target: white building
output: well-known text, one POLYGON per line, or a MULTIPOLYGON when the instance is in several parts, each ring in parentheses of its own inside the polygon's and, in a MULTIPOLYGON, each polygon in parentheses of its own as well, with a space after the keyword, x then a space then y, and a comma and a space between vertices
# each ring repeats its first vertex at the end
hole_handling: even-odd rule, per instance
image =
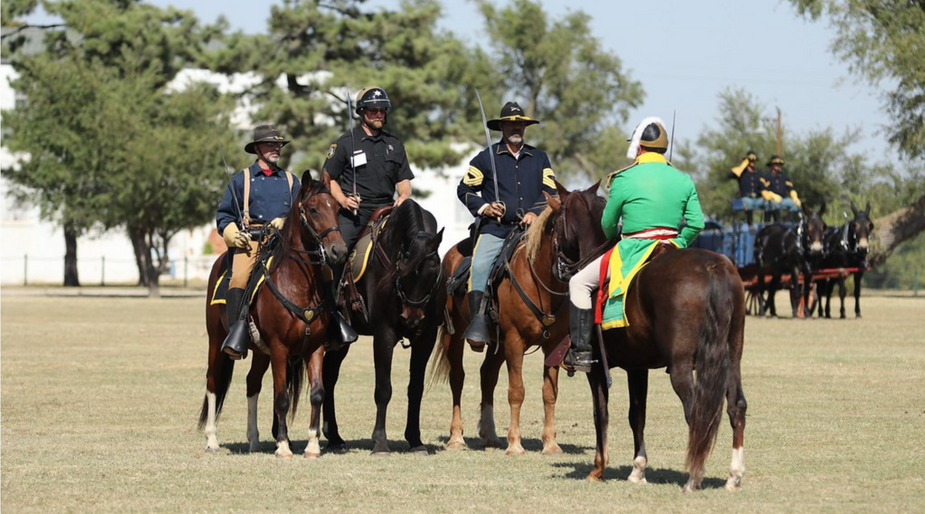
MULTIPOLYGON (((63 232, 59 226, 40 219, 38 209, 20 207, 8 195, 9 185, 5 177, 0 177, 0 194, 2 201, 0 212, 0 285, 31 284, 63 284, 65 246, 63 232)), ((131 241, 122 230, 111 230, 104 233, 86 235, 78 240, 78 273, 82 284, 131 284, 139 282, 131 241)), ((420 204, 435 215, 440 225, 445 228, 441 254, 468 235, 467 228, 473 218, 456 198, 456 185, 467 169, 467 164, 477 150, 473 150, 459 165, 441 170, 414 169, 413 189, 430 193, 427 198, 417 198, 420 204)), ((172 265, 167 277, 179 280, 206 281, 215 255, 202 255, 214 227, 209 224, 193 230, 183 231, 172 239, 169 252, 172 265)), ((208 81, 224 92, 240 91, 257 78, 251 75, 226 76, 203 70, 186 70, 174 80, 175 87, 181 88, 190 81, 208 81)), ((16 108, 17 97, 8 82, 17 76, 11 65, 5 63, 0 66, 0 110, 16 108)), ((233 118, 233 123, 243 130, 250 130, 253 107, 245 99, 233 118)), ((4 168, 12 167, 17 160, 4 146, 0 150, 0 165, 4 168)))

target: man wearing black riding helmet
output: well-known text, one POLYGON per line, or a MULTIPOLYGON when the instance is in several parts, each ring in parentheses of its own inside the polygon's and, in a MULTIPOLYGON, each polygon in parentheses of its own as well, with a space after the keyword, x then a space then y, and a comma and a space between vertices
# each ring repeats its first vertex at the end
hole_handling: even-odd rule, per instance
MULTIPOLYGON (((361 231, 377 208, 390 205, 397 206, 412 195, 411 181, 414 177, 409 164, 403 144, 398 138, 384 130, 392 104, 385 90, 376 86, 368 86, 356 94, 355 109, 359 122, 351 131, 346 132, 330 145, 323 168, 331 177, 330 187, 333 195, 342 207, 338 215, 340 229, 348 249, 352 249, 361 231)), ((334 271, 335 281, 342 281, 343 270, 343 265, 334 271)))
POLYGON ((283 137, 273 125, 260 125, 254 128, 252 141, 245 145, 245 152, 256 155, 256 160, 252 165, 233 176, 225 192, 216 214, 217 227, 229 250, 229 255, 232 259, 232 272, 226 302, 229 324, 229 334, 222 347, 223 351, 235 360, 246 356, 249 335, 246 329, 244 291, 257 258, 258 241, 252 240, 248 229, 268 224, 280 229, 287 214, 300 189, 300 179, 277 165, 281 150, 290 141, 283 137))

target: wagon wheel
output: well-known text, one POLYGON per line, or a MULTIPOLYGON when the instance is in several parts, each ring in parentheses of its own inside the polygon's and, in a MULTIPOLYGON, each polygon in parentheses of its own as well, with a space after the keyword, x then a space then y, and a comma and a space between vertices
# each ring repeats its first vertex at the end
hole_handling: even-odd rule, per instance
POLYGON ((760 312, 761 298, 757 286, 753 285, 751 286, 746 286, 745 290, 746 298, 746 315, 750 315, 754 313, 756 315, 760 312))

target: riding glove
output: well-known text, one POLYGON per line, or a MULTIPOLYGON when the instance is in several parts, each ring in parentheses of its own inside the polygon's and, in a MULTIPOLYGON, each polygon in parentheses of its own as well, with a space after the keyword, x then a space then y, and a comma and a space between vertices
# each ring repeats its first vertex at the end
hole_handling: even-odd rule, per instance
POLYGON ((275 228, 279 230, 282 230, 285 221, 285 217, 278 217, 271 220, 270 225, 275 228))
POLYGON ((229 223, 225 228, 223 232, 223 238, 226 244, 230 248, 238 248, 245 249, 250 247, 250 235, 246 232, 240 231, 235 223, 229 223))

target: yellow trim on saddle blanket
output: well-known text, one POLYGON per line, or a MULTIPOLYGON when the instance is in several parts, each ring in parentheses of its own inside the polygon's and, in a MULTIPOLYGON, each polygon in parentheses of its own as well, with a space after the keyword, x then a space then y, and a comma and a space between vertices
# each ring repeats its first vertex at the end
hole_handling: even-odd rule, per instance
MULTIPOLYGON (((619 244, 612 254, 609 265, 610 280, 608 286, 608 295, 605 302, 625 296, 632 284, 634 278, 643 267, 649 262, 649 258, 657 245, 663 241, 669 242, 680 249, 680 245, 673 239, 666 240, 652 240, 650 245, 646 248, 641 257, 624 277, 623 272, 623 262, 620 252, 619 244)), ((626 315, 626 302, 620 299, 622 315, 620 319, 606 321, 601 324, 601 330, 625 327, 630 325, 626 315)))
MULTIPOLYGON (((219 289, 228 271, 226 270, 221 273, 221 274, 217 280, 216 285, 212 293, 210 305, 218 305, 227 303, 225 298, 216 298, 219 289)), ((265 275, 261 273, 261 275, 252 293, 249 304, 253 302, 260 287, 265 280, 265 275)), ((270 257, 267 261, 267 268, 269 269, 272 263, 273 257, 270 257)))
POLYGON ((373 230, 377 230, 377 235, 384 227, 390 216, 386 216, 381 221, 377 227, 371 227, 369 231, 359 240, 351 254, 350 263, 354 272, 354 283, 358 283, 367 268, 373 248, 372 240, 373 230), (362 260, 358 262, 355 255, 362 249, 362 260))

